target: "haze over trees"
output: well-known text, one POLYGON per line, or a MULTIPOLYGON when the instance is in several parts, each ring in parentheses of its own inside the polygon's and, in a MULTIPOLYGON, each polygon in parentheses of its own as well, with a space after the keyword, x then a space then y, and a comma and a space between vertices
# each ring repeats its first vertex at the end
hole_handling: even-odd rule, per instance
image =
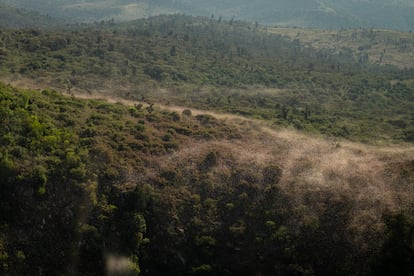
POLYGON ((241 0, 214 0, 210 1, 196 0, 189 1, 183 0, 159 0, 155 1, 141 0, 121 0, 109 1, 91 0, 87 1, 73 0, 54 1, 40 0, 1 0, 0 4, 4 4, 37 11, 69 20, 93 21, 106 20, 113 18, 117 20, 129 20, 167 13, 183 13, 195 15, 222 17, 226 19, 236 18, 238 20, 256 21, 265 24, 325 28, 323 29, 335 28, 368 27, 394 29, 408 31, 414 29, 414 7, 412 1, 406 0, 347 1, 343 0, 272 0, 249 1, 241 0))

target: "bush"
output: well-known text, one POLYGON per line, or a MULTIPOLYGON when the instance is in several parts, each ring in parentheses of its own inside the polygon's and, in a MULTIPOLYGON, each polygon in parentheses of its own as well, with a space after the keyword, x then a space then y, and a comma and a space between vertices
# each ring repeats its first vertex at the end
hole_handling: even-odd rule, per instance
POLYGON ((192 111, 188 109, 184 109, 182 112, 182 115, 185 116, 189 117, 192 116, 192 111))
POLYGON ((13 174, 14 165, 13 161, 9 158, 8 154, 1 154, 0 152, 0 175, 2 179, 6 179, 13 174))
POLYGON ((269 165, 263 169, 263 181, 265 184, 269 184, 269 185, 278 183, 282 175, 282 169, 279 167, 275 165, 269 165))
POLYGON ((404 140, 407 142, 414 142, 414 128, 411 128, 405 131, 404 132, 404 140))
POLYGON ((218 154, 214 152, 211 152, 207 154, 207 155, 204 159, 200 164, 199 166, 199 170, 202 172, 206 172, 210 170, 216 165, 217 165, 218 159, 218 154))
POLYGON ((212 269, 211 265, 205 264, 202 265, 197 267, 193 267, 191 272, 194 274, 201 275, 211 275, 212 269))

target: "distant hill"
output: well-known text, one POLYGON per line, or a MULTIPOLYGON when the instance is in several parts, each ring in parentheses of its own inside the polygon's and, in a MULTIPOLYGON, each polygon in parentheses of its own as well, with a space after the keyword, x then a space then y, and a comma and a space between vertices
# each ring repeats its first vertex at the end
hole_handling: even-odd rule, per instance
POLYGON ((327 29, 331 28, 370 27, 402 30, 407 31, 414 29, 414 2, 406 0, 388 0, 368 1, 356 0, 352 1, 338 0, 260 0, 254 1, 236 0, 215 0, 207 1, 195 0, 191 1, 185 0, 157 0, 153 1, 145 0, 123 0, 103 1, 91 0, 87 1, 75 0, 46 1, 32 0, 0 0, 0 3, 5 3, 16 7, 34 10, 42 13, 51 14, 75 21, 95 21, 111 19, 120 20, 129 20, 161 14, 184 13, 195 15, 222 17, 227 19, 234 18, 239 20, 256 21, 263 24, 286 26, 313 27, 327 29))
POLYGON ((291 28, 278 27, 274 28, 268 28, 269 32, 287 37, 294 41, 298 41, 306 47, 318 49, 323 49, 333 54, 337 54, 342 55, 347 53, 354 57, 355 61, 359 61, 366 58, 368 63, 382 65, 394 65, 402 69, 407 68, 414 68, 414 35, 411 33, 407 33, 389 30, 373 29, 355 29, 333 30, 326 30, 299 28, 291 28))
POLYGON ((43 28, 62 25, 64 24, 64 20, 60 20, 47 15, 43 15, 37 12, 25 10, 26 9, 17 8, 4 5, 0 5, 0 26, 4 27, 13 28, 28 28, 26 27, 35 28, 43 28))

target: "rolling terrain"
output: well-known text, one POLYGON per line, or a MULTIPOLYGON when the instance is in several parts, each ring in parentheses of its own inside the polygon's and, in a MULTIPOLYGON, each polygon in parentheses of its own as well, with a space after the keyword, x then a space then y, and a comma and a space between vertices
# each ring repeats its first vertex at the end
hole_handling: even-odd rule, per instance
POLYGON ((370 64, 387 65, 393 65, 402 69, 407 68, 412 68, 414 63, 414 36, 410 33, 395 32, 390 30, 370 29, 351 29, 336 31, 330 31, 314 29, 273 28, 269 28, 269 32, 282 35, 288 37, 292 40, 296 39, 306 46, 318 49, 330 50, 334 53, 342 55, 353 55, 356 61, 360 61, 366 59, 370 64))
MULTIPOLYGON (((0 27, 0 275, 397 275, 411 275, 414 270, 414 112, 413 34, 373 29, 358 29, 335 31, 304 29, 272 28, 230 19, 176 15, 164 15, 120 24, 112 20, 85 24, 72 24, 50 29, 19 26, 0 27)), ((66 11, 91 8, 90 19, 99 10, 104 17, 112 13, 114 4, 130 5, 130 1, 29 1, 15 1, 25 8, 35 9, 46 2, 52 12, 65 4, 66 11)), ((190 2, 147 1, 134 4, 156 5, 168 9, 189 7, 190 2)), ((306 5, 321 5, 322 1, 307 1, 306 5)), ((230 5, 231 1, 222 1, 221 6, 230 5)), ((208 8, 207 2, 197 7, 208 8)))
POLYGON ((154 17, 150 19, 120 24, 105 22, 81 26, 70 26, 62 31, 4 30, 0 37, 0 71, 3 80, 9 82, 33 80, 43 87, 50 87, 71 92, 107 92, 119 97, 164 104, 168 103, 202 109, 209 109, 263 119, 280 126, 289 126, 300 130, 375 144, 413 141, 413 90, 412 47, 413 35, 404 33, 362 30, 332 33, 321 31, 318 36, 312 36, 318 31, 301 31, 282 29, 271 29, 243 22, 223 21, 175 15, 154 17), (371 41, 374 46, 367 47, 371 41))
MULTIPOLYGON (((1 171, 2 176, 1 269, 6 274, 32 274, 40 268, 46 273, 65 273, 98 274, 103 273, 106 262, 126 258, 127 269, 149 275, 193 273, 271 273, 295 274, 305 270, 314 275, 351 273, 372 274, 383 269, 392 269, 393 259, 386 252, 401 250, 398 244, 389 244, 387 239, 396 238, 401 223, 410 230, 414 227, 408 215, 412 207, 414 171, 413 163, 414 149, 412 145, 379 147, 309 136, 291 130, 275 129, 260 121, 187 109, 121 104, 92 99, 81 100, 49 90, 23 90, 1 84, 1 171), (30 232, 23 228, 30 224, 30 232)), ((392 272, 409 271, 411 265, 409 261, 392 272)))
POLYGON ((406 31, 412 30, 414 26, 413 14, 414 8, 412 1, 407 0, 395 1, 386 0, 368 1, 318 0, 297 0, 293 1, 281 0, 274 1, 262 0, 253 2, 244 0, 208 1, 195 0, 191 1, 181 0, 159 0, 155 1, 141 0, 137 1, 127 0, 91 0, 87 1, 73 0, 54 1, 38 0, 0 0, 1 4, 32 10, 66 19, 75 22, 89 22, 114 19, 118 21, 124 21, 164 14, 173 14, 182 13, 200 16, 212 16, 228 19, 235 18, 239 20, 262 23, 268 25, 310 27, 326 29, 354 28, 359 27, 369 28, 373 27, 406 31))

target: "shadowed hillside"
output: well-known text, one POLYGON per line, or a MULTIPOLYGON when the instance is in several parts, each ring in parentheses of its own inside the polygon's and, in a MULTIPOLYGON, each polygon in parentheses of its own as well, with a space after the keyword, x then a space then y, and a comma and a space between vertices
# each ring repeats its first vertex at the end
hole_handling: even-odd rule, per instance
POLYGON ((0 141, 3 146, 0 152, 1 199, 0 242, 0 270, 6 274, 35 274, 40 270, 47 274, 63 273, 96 275, 121 269, 116 264, 133 273, 148 275, 203 273, 256 274, 281 274, 340 275, 356 273, 367 275, 386 269, 394 274, 411 270, 411 262, 394 267, 395 261, 387 252, 399 251, 405 259, 413 255, 410 230, 414 227, 412 216, 414 169, 414 150, 412 145, 393 147, 373 147, 342 141, 311 137, 291 131, 273 129, 258 121, 231 116, 226 119, 188 109, 179 112, 152 106, 112 104, 101 100, 81 100, 49 90, 37 91, 22 90, 0 84, 0 141), (392 243, 397 236, 399 243, 392 243))

